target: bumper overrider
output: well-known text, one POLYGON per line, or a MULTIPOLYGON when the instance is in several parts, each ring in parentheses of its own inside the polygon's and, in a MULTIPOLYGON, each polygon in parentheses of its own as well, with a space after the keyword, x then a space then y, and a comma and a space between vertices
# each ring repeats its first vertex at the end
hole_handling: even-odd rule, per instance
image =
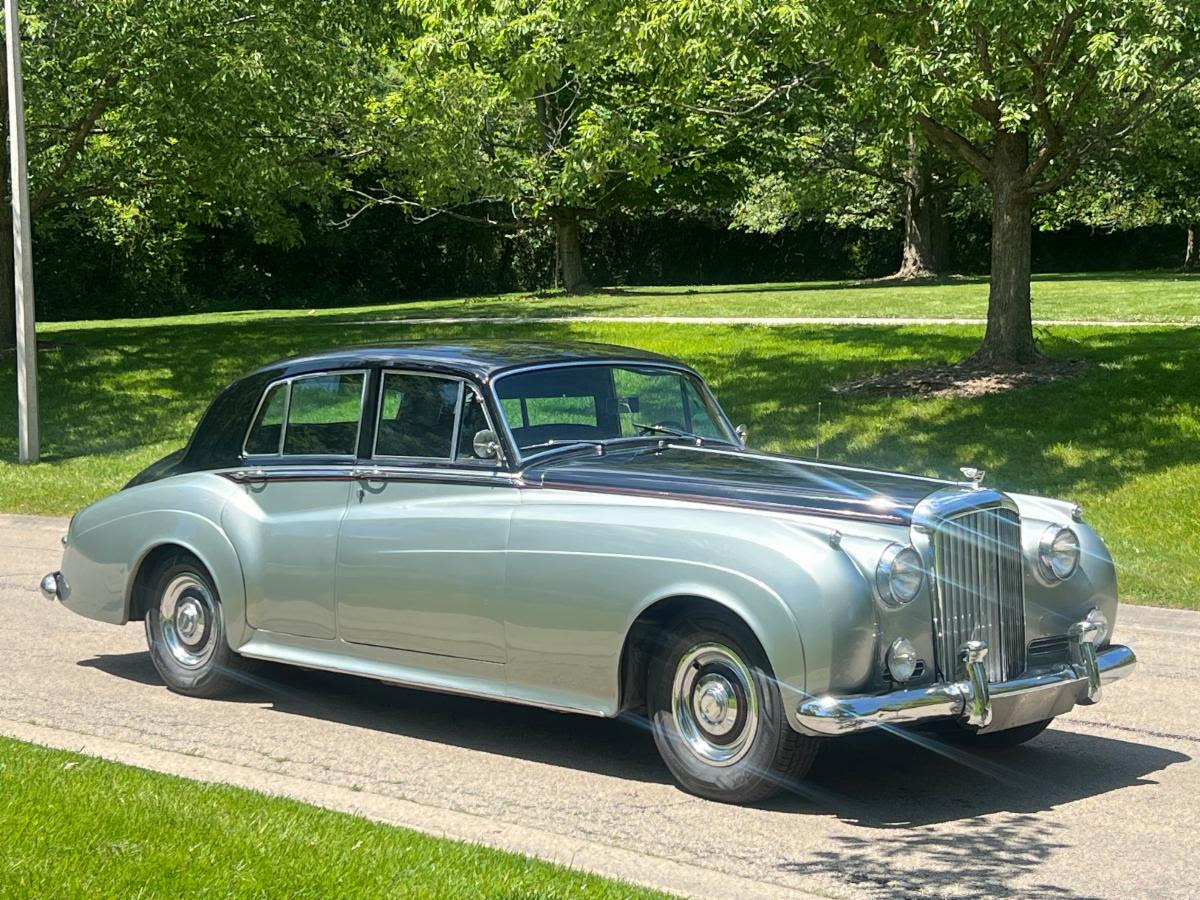
POLYGON ((40 591, 47 600, 58 601, 65 599, 68 591, 66 580, 61 572, 55 571, 43 576, 39 584, 40 591))
POLYGON ((960 721, 983 732, 994 732, 1050 718, 1069 711, 1075 705, 1099 702, 1102 685, 1124 677, 1133 671, 1137 658, 1128 647, 1114 644, 1099 650, 1094 644, 1099 628, 1094 622, 1087 621, 1074 624, 1068 634, 1072 661, 1030 672, 1006 682, 988 683, 984 661, 989 650, 983 641, 969 641, 960 648, 960 658, 967 677, 963 681, 937 684, 880 694, 845 697, 823 696, 803 700, 796 709, 796 719, 801 728, 813 734, 835 736, 861 731, 878 726, 907 726, 940 719, 960 721))

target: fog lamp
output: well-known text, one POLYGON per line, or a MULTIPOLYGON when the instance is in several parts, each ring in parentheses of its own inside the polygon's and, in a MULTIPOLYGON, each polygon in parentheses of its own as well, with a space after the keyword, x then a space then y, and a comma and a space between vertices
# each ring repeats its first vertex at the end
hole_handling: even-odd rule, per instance
POLYGON ((896 639, 889 648, 886 658, 887 667, 893 679, 898 682, 906 682, 912 678, 915 673, 919 661, 916 649, 908 639, 902 637, 896 639))

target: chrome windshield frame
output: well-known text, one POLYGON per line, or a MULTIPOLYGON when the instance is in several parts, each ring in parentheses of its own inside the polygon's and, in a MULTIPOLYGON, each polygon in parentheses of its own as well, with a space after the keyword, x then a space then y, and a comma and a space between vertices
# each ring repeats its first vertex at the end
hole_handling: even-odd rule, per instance
POLYGON ((563 448, 608 445, 617 441, 650 440, 677 442, 691 440, 686 436, 660 434, 641 436, 622 436, 604 439, 586 440, 564 440, 561 445, 527 455, 523 454, 515 438, 503 409, 496 385, 509 376, 537 371, 566 368, 589 367, 659 369, 693 379, 695 385, 717 419, 716 424, 726 433, 724 438, 703 438, 704 442, 741 448, 734 427, 704 378, 685 364, 667 361, 615 358, 593 359, 534 364, 505 370, 488 380, 487 390, 497 418, 503 427, 503 437, 511 450, 513 467, 520 469, 534 459, 544 455, 561 452, 563 448))

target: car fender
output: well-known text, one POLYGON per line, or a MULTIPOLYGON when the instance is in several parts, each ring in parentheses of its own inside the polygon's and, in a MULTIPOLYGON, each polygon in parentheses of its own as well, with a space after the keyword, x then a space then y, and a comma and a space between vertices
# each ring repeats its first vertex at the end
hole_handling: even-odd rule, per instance
POLYGON ((222 601, 228 643, 234 649, 246 640, 245 588, 242 570, 235 548, 217 522, 227 496, 211 475, 192 475, 169 479, 115 494, 82 510, 72 522, 61 570, 67 586, 61 602, 78 615, 121 626, 131 620, 135 579, 147 557, 161 546, 177 546, 196 556, 209 570, 222 601), (187 480, 187 485, 172 483, 187 480))

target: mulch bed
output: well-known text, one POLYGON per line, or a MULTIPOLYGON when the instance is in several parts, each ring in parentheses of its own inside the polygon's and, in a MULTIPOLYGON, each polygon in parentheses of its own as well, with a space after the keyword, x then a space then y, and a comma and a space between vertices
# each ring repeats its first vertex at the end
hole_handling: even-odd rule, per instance
POLYGON ((899 371, 850 380, 834 387, 833 393, 884 396, 974 397, 1030 387, 1059 380, 1079 377, 1088 368, 1085 360, 1044 357, 1032 365, 1011 369, 998 369, 993 366, 981 366, 962 363, 899 371))

